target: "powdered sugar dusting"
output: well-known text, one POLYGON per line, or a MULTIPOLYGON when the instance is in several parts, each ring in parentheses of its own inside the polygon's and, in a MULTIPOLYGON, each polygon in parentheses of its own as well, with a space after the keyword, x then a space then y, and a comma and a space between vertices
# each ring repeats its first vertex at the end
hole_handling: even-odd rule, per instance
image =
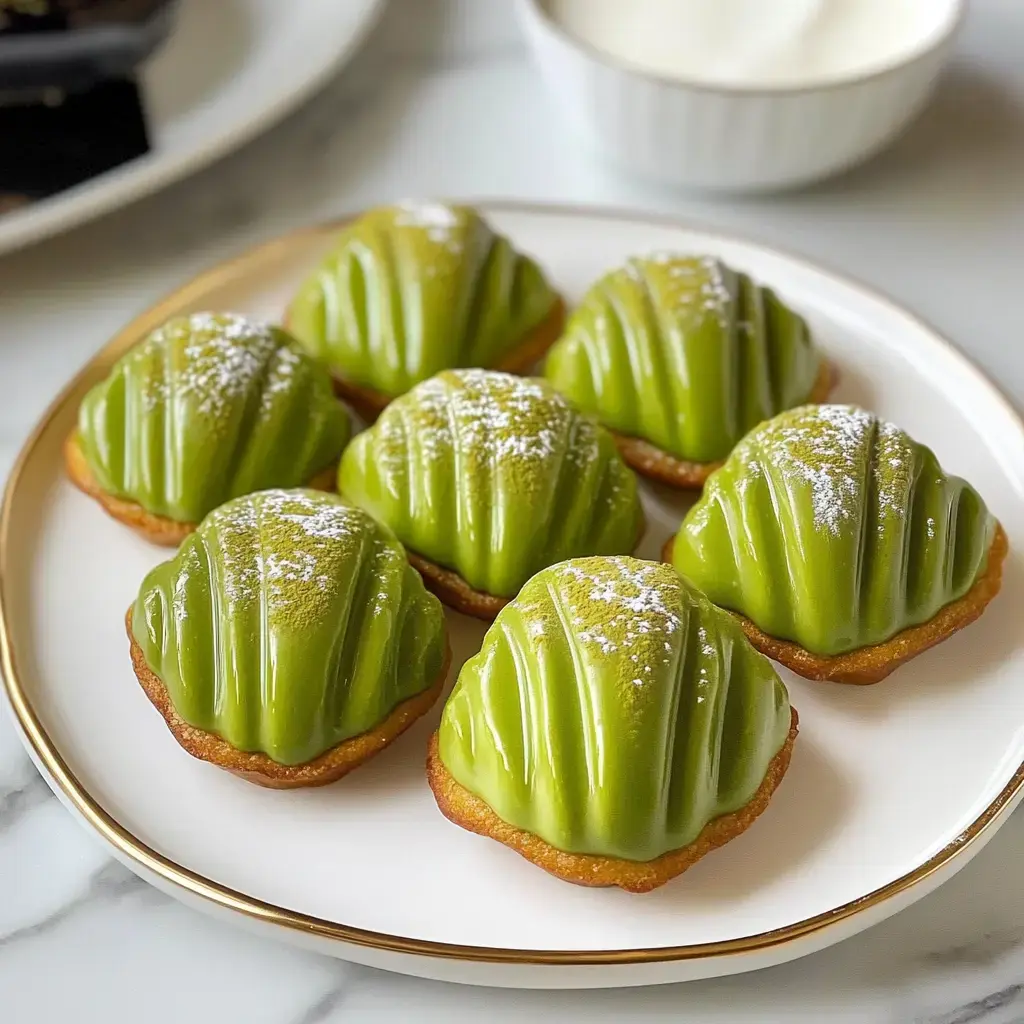
MULTIPOLYGON (((225 416, 238 398, 246 394, 264 374, 268 363, 282 345, 281 337, 270 325, 252 321, 239 315, 203 312, 173 319, 150 335, 140 352, 141 357, 163 365, 162 352, 170 349, 174 393, 197 414, 216 420, 225 416)), ((169 382, 158 372, 149 372, 143 394, 144 410, 150 411, 168 400, 172 392, 169 382)))
POLYGON ((178 381, 178 394, 192 399, 198 412, 216 417, 222 414, 235 398, 247 392, 264 371, 266 365, 280 344, 268 324, 256 324, 240 316, 217 314, 194 314, 188 321, 188 339, 183 351, 186 362, 178 381))
POLYGON ((339 540, 353 537, 365 528, 366 516, 354 508, 332 502, 321 504, 307 497, 294 498, 295 492, 282 491, 270 493, 288 495, 286 501, 272 496, 264 505, 264 509, 270 511, 281 524, 295 524, 306 537, 319 541, 339 540))
POLYGON ((735 285, 730 286, 730 279, 735 277, 718 258, 710 256, 686 256, 670 252, 654 252, 645 258, 633 259, 627 265, 627 273, 638 279, 644 279, 653 272, 658 283, 658 292, 667 306, 679 313, 697 317, 711 316, 724 331, 735 321, 735 285))
MULTIPOLYGON (((884 532, 894 518, 901 520, 908 514, 915 467, 915 445, 904 431, 887 421, 878 424, 874 469, 878 506, 879 521, 877 527, 879 533, 884 532)), ((934 534, 934 523, 932 522, 929 537, 934 534)))
POLYGON ((441 203, 425 201, 405 200, 395 205, 395 225, 421 229, 432 242, 446 246, 454 251, 461 249, 458 233, 465 223, 465 217, 458 209, 441 203))
POLYGON ((820 531, 838 535, 844 524, 856 517, 870 456, 869 446, 876 419, 872 414, 853 406, 824 405, 800 407, 782 414, 751 433, 734 451, 734 456, 744 468, 745 475, 753 482, 767 465, 784 479, 790 474, 809 485, 813 524, 820 531))
POLYGON ((509 467, 545 464, 564 447, 572 424, 576 428, 566 457, 582 465, 597 457, 599 446, 598 426, 588 419, 577 414, 564 397, 545 381, 480 369, 463 369, 444 372, 424 382, 389 407, 377 422, 382 460, 405 460, 409 438, 414 436, 421 457, 428 460, 449 458, 456 449, 460 458, 469 463, 484 461, 509 467))
POLYGON ((708 657, 714 657, 717 653, 717 647, 712 644, 710 640, 709 635, 705 627, 702 625, 698 627, 698 638, 700 645, 702 654, 708 657))
POLYGON ((675 251, 669 250, 657 250, 648 254, 647 261, 664 266, 672 267, 671 273, 675 276, 692 276, 698 274, 700 267, 700 259, 683 255, 675 251))
POLYGON ((703 257, 700 262, 705 271, 699 291, 701 309, 715 317, 723 327, 728 326, 733 306, 733 292, 727 287, 723 266, 720 261, 711 257, 703 257))
POLYGON ((199 529, 220 557, 224 597, 231 603, 250 603, 264 594, 273 614, 314 615, 344 583, 341 567, 350 576, 356 569, 350 562, 367 537, 376 535, 376 526, 365 512, 324 493, 304 490, 268 490, 232 500, 210 514, 199 529))
POLYGON ((283 346, 277 350, 266 378, 261 398, 261 412, 268 413, 279 397, 289 392, 294 384, 296 368, 302 363, 302 356, 289 346, 283 346))
POLYGON ((683 585, 672 567, 625 556, 574 559, 552 568, 570 616, 576 639, 584 645, 593 647, 602 655, 618 654, 628 658, 632 666, 628 674, 639 672, 641 677, 649 675, 651 662, 670 663, 673 649, 672 636, 682 628, 680 593, 683 585))

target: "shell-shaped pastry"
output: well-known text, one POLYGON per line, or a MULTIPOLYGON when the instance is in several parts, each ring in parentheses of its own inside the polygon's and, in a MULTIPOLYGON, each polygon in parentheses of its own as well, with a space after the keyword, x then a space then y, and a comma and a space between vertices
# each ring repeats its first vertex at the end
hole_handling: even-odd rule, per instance
POLYGON ((645 862, 692 843, 709 821, 747 805, 756 794, 791 728, 788 693, 769 661, 750 646, 736 621, 683 580, 671 566, 625 557, 593 557, 555 564, 532 578, 489 629, 480 652, 466 662, 444 710, 438 734, 438 757, 457 782, 485 801, 502 820, 540 837, 558 850, 645 862))
POLYGON ((337 496, 310 490, 270 490, 243 496, 219 507, 184 541, 178 553, 145 576, 132 612, 131 630, 148 666, 165 685, 178 716, 190 725, 217 735, 241 751, 258 751, 286 766, 306 762, 345 740, 374 728, 400 703, 435 685, 446 656, 446 632, 440 604, 426 589, 391 532, 337 496))
POLYGON ((944 473, 933 453, 897 427, 860 408, 843 405, 804 406, 781 414, 750 433, 706 484, 701 500, 689 512, 673 544, 674 565, 718 604, 741 613, 767 634, 795 642, 810 652, 829 656, 882 642, 902 630, 932 618, 944 606, 966 594, 985 568, 996 524, 977 492, 962 479, 944 473))
POLYGON ((198 522, 205 514, 229 498, 271 486, 301 486, 337 460, 352 431, 348 414, 333 394, 329 375, 280 329, 231 314, 199 313, 172 319, 119 359, 106 379, 90 390, 79 407, 78 442, 96 481, 105 493, 135 501, 149 512, 181 522, 198 522))
POLYGON ((552 383, 617 434, 642 439, 679 459, 704 464, 724 459, 747 430, 780 411, 808 401, 824 367, 804 321, 771 291, 712 257, 656 256, 632 259, 594 284, 570 319, 563 336, 549 352, 544 373, 552 383))
POLYGON ((559 300, 536 263, 518 252, 472 208, 431 203, 408 203, 371 210, 343 229, 331 253, 302 286, 288 310, 287 325, 307 348, 344 380, 394 397, 445 368, 468 366, 499 366, 554 309, 559 300))
POLYGON ((438 566, 452 569, 477 590, 501 597, 511 597, 537 570, 571 556, 630 552, 636 544, 644 521, 635 477, 622 461, 609 434, 544 381, 486 370, 457 370, 441 373, 390 404, 372 428, 356 437, 343 458, 339 473, 339 491, 392 528, 405 546, 438 566))

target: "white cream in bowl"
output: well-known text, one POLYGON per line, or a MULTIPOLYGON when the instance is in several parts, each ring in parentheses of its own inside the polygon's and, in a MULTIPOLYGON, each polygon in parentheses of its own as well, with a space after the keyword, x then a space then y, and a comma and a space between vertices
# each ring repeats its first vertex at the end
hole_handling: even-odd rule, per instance
POLYGON ((791 188, 833 175, 861 162, 891 143, 922 110, 932 93, 966 10, 967 0, 516 0, 517 10, 545 80, 578 136, 596 153, 626 171, 646 179, 687 188, 742 192, 791 188))
POLYGON ((549 0, 544 4, 553 20, 586 44, 641 71, 662 76, 729 87, 789 87, 842 80, 883 69, 927 47, 949 30, 958 5, 938 0, 549 0))

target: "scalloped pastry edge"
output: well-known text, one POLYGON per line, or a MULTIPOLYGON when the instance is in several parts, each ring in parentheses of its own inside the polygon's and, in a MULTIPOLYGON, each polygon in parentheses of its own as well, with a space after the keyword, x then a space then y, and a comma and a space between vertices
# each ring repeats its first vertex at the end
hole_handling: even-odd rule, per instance
MULTIPOLYGON (((520 342, 495 365, 485 368, 515 374, 525 374, 538 362, 561 335, 566 321, 566 306, 561 296, 556 296, 555 301, 543 320, 529 331, 520 342)), ((390 395, 345 379, 332 369, 331 374, 335 393, 354 409, 367 424, 372 424, 380 414, 398 395, 390 395)))
MULTIPOLYGON (((160 546, 177 547, 187 536, 195 531, 199 524, 194 522, 182 522, 147 511, 141 504, 108 493, 98 484, 81 447, 78 430, 76 427, 68 436, 63 445, 65 469, 70 480, 77 488, 97 502, 111 517, 133 529, 147 540, 160 546)), ((337 460, 313 476, 305 486, 328 492, 336 492, 337 460)))
MULTIPOLYGON (((750 620, 737 612, 727 609, 739 622, 751 644, 762 653, 807 679, 867 686, 881 681, 901 665, 948 638, 979 618, 1001 588, 1003 564, 1009 549, 1008 537, 997 521, 985 571, 962 597, 946 605, 924 623, 906 628, 880 644, 858 648, 839 655, 830 656, 815 654, 796 643, 767 634, 750 620)), ((666 542, 662 552, 662 560, 671 563, 675 535, 666 542)))
POLYGON ((263 753, 242 751, 215 734, 190 725, 179 716, 164 683, 150 668, 132 630, 132 605, 126 613, 125 621, 134 671, 143 691, 160 714, 177 742, 189 755, 224 769, 244 780, 266 788, 287 789, 322 786, 333 783, 377 754, 393 742, 433 706, 441 695, 451 662, 451 650, 446 631, 444 660, 438 677, 427 689, 399 703, 375 728, 345 740, 310 761, 296 765, 283 765, 263 753))
POLYGON ((681 874, 706 855, 744 832, 765 810, 788 768, 799 729, 797 710, 791 707, 790 731, 782 747, 770 761, 762 783, 751 800, 736 811, 717 817, 706 824, 692 843, 645 862, 588 854, 573 853, 560 850, 534 834, 511 825, 499 817, 486 802, 456 781, 439 756, 437 731, 432 735, 428 750, 426 770, 427 779, 441 813, 450 821, 468 831, 496 840, 556 877, 580 885, 595 887, 617 887, 632 893, 649 892, 681 874))
MULTIPOLYGON (((639 437, 623 435, 610 430, 623 458, 636 472, 648 478, 678 489, 701 489, 709 476, 724 464, 724 460, 706 463, 683 460, 639 437)), ((822 356, 820 368, 811 391, 804 404, 819 404, 825 401, 838 382, 839 376, 837 368, 822 356)))
MULTIPOLYGON (((461 613, 486 621, 493 621, 499 613, 514 597, 502 597, 475 589, 456 572, 435 563, 406 547, 406 554, 409 562, 420 574, 427 589, 440 599, 443 604, 461 613)), ((647 524, 646 516, 641 504, 641 519, 633 551, 640 545, 646 532, 647 524)), ((575 557, 588 557, 583 555, 575 557)))

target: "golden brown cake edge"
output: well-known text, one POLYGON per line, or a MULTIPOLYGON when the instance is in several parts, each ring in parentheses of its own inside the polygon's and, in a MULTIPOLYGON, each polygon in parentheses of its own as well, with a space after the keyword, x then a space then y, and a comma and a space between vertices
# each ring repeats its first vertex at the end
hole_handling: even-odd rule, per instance
POLYGON ((645 862, 559 850, 534 834, 511 825, 499 817, 486 802, 455 781, 438 754, 438 733, 434 732, 429 743, 426 768, 427 779, 441 813, 456 825, 507 846, 535 865, 566 881, 592 887, 618 887, 633 893, 649 892, 682 873, 706 855, 741 834, 764 812, 788 768, 798 731, 798 713, 791 707, 791 726, 783 746, 770 762, 763 781, 752 799, 738 810, 714 819, 707 824, 692 843, 645 862))
POLYGON ((178 715, 165 685, 150 668, 132 630, 132 607, 128 608, 125 620, 134 671, 143 691, 161 715, 178 744, 193 757, 224 769, 249 782, 266 788, 281 789, 322 786, 334 782, 361 765, 388 746, 433 706, 441 694, 451 661, 451 650, 447 638, 445 658, 437 680, 426 690, 398 704, 376 728, 343 741, 312 760, 298 765, 284 765, 259 752, 243 752, 217 735, 190 725, 178 715))
MULTIPOLYGON (((499 613, 512 599, 498 596, 473 588, 458 572, 442 567, 406 547, 407 557, 410 563, 421 575, 427 588, 447 606, 461 613, 487 621, 493 621, 499 613)), ((646 529, 646 516, 642 514, 640 526, 634 546, 634 551, 642 540, 646 529)))
MULTIPOLYGON (((946 639, 979 618, 1001 587, 1002 567, 1009 548, 1008 539, 1001 525, 997 523, 985 571, 964 596, 945 606, 926 622, 903 630, 882 643, 831 656, 814 654, 795 642, 774 637, 766 633, 746 617, 736 612, 729 611, 739 622, 751 644, 762 653, 807 679, 858 685, 870 685, 881 681, 903 664, 946 639)), ((665 543, 661 560, 672 563, 673 536, 665 543)))
MULTIPOLYGON (((637 437, 619 434, 612 433, 623 459, 637 472, 641 475, 678 489, 700 489, 711 474, 723 465, 723 461, 704 463, 682 460, 645 440, 637 437)), ((807 403, 816 404, 825 401, 838 381, 838 372, 827 359, 822 358, 821 365, 807 403)))
MULTIPOLYGON (((494 366, 487 369, 523 375, 543 356, 560 335, 565 322, 566 312, 564 301, 558 296, 552 308, 541 323, 531 329, 518 345, 494 366)), ((391 396, 377 390, 356 383, 332 373, 332 377, 335 393, 352 407, 366 423, 372 424, 389 404, 398 396, 391 396)))
MULTIPOLYGON (((81 448, 77 428, 64 441, 63 450, 65 468, 70 481, 80 490, 93 499, 114 519, 130 527, 150 542, 161 546, 176 547, 198 527, 197 523, 181 522, 149 512, 138 503, 106 493, 96 480, 81 448)), ((306 486, 315 489, 330 492, 336 491, 337 463, 315 474, 306 486)))
POLYGON ((440 566, 407 549, 407 557, 411 565, 420 573, 427 588, 447 606, 461 613, 491 622, 511 599, 501 597, 477 590, 469 585, 458 573, 440 566))

